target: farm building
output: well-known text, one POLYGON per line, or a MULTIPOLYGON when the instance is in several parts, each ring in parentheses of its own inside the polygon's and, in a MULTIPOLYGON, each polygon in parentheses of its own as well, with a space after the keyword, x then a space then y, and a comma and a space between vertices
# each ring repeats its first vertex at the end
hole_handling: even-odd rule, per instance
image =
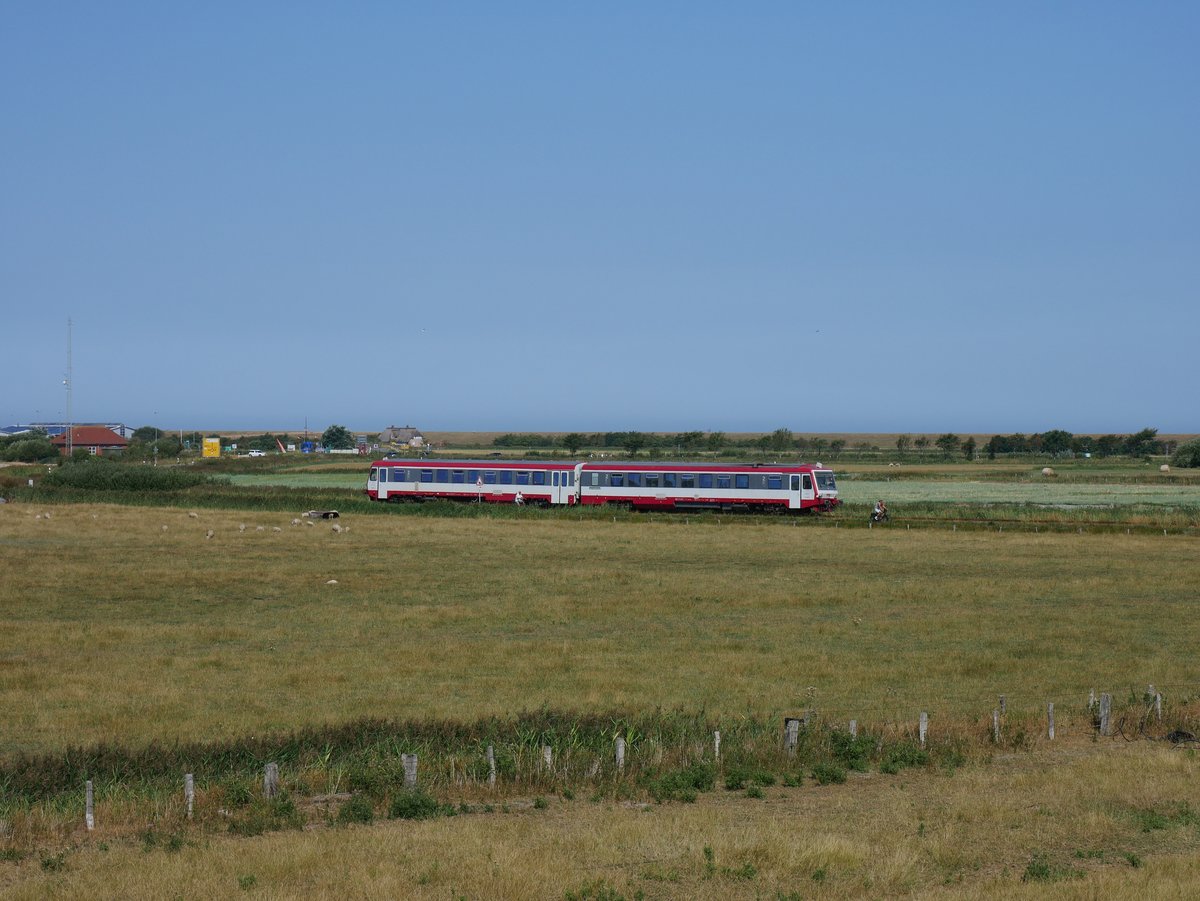
MULTIPOLYGON (((76 426, 71 429, 71 444, 74 449, 86 448, 91 454, 119 453, 128 446, 128 440, 106 426, 76 426)), ((66 454, 67 434, 65 429, 50 439, 52 444, 66 454)))
POLYGON ((386 427, 380 434, 379 440, 381 444, 406 445, 413 448, 419 448, 425 446, 425 438, 419 430, 409 425, 402 427, 393 426, 386 427))

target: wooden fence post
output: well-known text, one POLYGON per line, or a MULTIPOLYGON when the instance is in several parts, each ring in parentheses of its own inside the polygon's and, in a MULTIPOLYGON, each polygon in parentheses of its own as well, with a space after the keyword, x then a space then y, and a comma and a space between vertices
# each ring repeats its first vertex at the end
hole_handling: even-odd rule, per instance
POLYGON ((1048 722, 1048 739, 1052 741, 1055 739, 1055 726, 1054 703, 1049 701, 1047 710, 1048 722))
POLYGON ((404 771, 404 782, 405 788, 412 789, 416 788, 418 780, 418 754, 402 754, 402 763, 404 771))
POLYGON ((278 792, 279 780, 279 773, 277 763, 271 762, 266 765, 264 772, 263 787, 264 797, 270 799, 276 797, 278 792))
POLYGON ((852 739, 857 737, 858 728, 858 724, 856 719, 851 719, 849 722, 849 732, 852 739))
POLYGON ((193 819, 194 795, 194 778, 193 774, 189 773, 184 776, 184 789, 186 808, 186 819, 193 819))
POLYGON ((542 748, 542 758, 545 771, 549 773, 553 773, 553 754, 551 746, 545 744, 542 748))
POLYGON ((1111 735, 1111 707, 1112 701, 1111 694, 1107 693, 1102 693, 1100 697, 1099 711, 1100 725, 1100 735, 1107 736, 1111 735))
POLYGON ((93 783, 90 779, 85 782, 85 821, 87 830, 92 831, 95 825, 94 810, 94 796, 93 783))
POLYGON ((789 756, 793 756, 796 754, 800 724, 800 720, 796 718, 785 718, 785 748, 789 756))
POLYGON ((998 708, 993 710, 993 741, 998 744, 1000 741, 1000 712, 998 708))
POLYGON ((624 737, 618 736, 615 743, 615 754, 616 766, 619 773, 623 773, 625 764, 626 741, 624 737))
POLYGON ((720 763, 720 755, 721 735, 720 731, 714 731, 714 759, 716 763, 720 763))
POLYGON ((494 787, 496 783, 496 778, 497 774, 494 749, 493 745, 488 745, 486 751, 489 772, 488 779, 488 783, 489 787, 494 787))
POLYGON ((1161 723, 1162 721, 1162 697, 1161 693, 1155 693, 1154 705, 1156 722, 1161 723))
POLYGON ((928 726, 928 716, 927 712, 921 712, 919 720, 919 732, 920 748, 925 749, 926 745, 928 726))

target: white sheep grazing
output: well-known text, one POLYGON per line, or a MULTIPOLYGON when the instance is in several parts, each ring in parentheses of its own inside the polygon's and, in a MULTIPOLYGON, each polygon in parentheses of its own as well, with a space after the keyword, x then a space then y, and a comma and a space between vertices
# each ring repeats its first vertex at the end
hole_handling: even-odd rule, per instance
POLYGON ((260 525, 256 527, 256 532, 260 532, 265 531, 265 527, 261 525, 260 525))
POLYGON ((297 526, 301 524, 301 520, 298 518, 293 518, 290 523, 293 526, 297 526))
POLYGON ((1045 467, 1042 471, 1042 475, 1047 477, 1051 477, 1056 475, 1055 471, 1050 467, 1045 467))
POLYGON ((168 526, 164 523, 161 527, 161 531, 164 532, 164 533, 168 531, 168 526))
POLYGON ((198 518, 198 513, 192 511, 188 513, 188 517, 194 519, 198 518))
POLYGON ((334 523, 330 529, 335 533, 339 533, 342 531, 342 527, 338 524, 334 523))
POLYGON ((211 529, 209 529, 206 533, 206 539, 210 539, 214 537, 215 532, 211 529))
POLYGON ((337 585, 339 582, 335 579, 330 579, 324 584, 331 585, 337 585))
POLYGON ((244 532, 246 528, 245 524, 241 523, 238 527, 238 531, 240 532, 244 532))
POLYGON ((272 528, 272 532, 275 533, 281 533, 282 531, 281 527, 276 526, 272 528))
POLYGON ((310 527, 314 526, 314 523, 310 520, 305 520, 304 524, 310 527))

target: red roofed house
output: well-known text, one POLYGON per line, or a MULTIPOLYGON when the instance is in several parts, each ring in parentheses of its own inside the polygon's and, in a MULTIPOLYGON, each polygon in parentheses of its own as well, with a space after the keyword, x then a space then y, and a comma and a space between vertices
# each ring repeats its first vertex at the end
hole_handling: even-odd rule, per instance
MULTIPOLYGON (((102 426, 76 426, 71 429, 71 443, 73 449, 85 448, 92 454, 100 454, 123 451, 128 445, 128 441, 109 428, 102 426)), ((65 431, 51 438, 51 443, 58 448, 62 453, 66 453, 67 436, 65 431)))

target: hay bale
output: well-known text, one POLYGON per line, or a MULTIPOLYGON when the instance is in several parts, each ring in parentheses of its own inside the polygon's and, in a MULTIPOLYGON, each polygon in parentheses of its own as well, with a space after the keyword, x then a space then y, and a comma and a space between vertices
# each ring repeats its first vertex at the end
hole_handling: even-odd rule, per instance
POLYGON ((1162 464, 1160 467, 1160 472, 1165 473, 1170 473, 1170 466, 1167 464, 1162 464))

